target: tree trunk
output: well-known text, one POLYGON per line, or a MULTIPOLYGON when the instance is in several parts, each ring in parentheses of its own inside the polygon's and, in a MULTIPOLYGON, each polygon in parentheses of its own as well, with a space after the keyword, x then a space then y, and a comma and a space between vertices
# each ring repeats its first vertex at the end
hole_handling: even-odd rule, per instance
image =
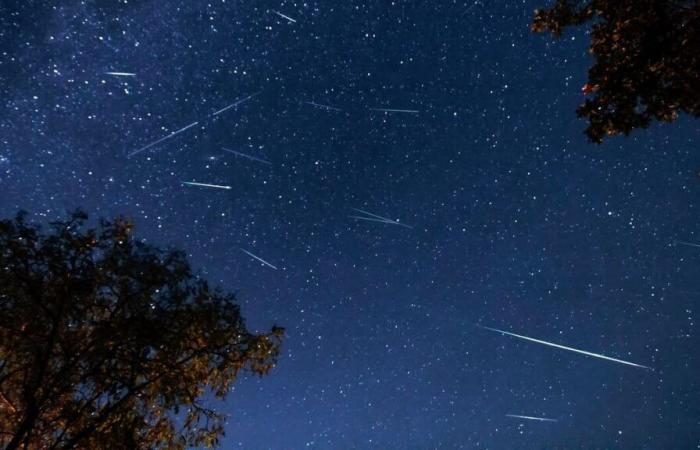
POLYGON ((36 404, 32 403, 28 408, 25 417, 10 441, 4 450, 17 450, 25 436, 33 429, 39 414, 39 409, 36 404))

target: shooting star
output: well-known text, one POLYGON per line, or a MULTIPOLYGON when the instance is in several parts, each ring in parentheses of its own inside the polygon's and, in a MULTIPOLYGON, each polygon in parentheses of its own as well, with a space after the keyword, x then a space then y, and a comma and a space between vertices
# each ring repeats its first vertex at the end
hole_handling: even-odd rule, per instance
POLYGON ((259 257, 248 251, 242 248, 241 249, 242 251, 253 258, 257 260, 263 264, 275 270, 278 270, 276 266, 273 265, 259 257))
POLYGON ((545 345, 593 357, 631 366, 641 368, 653 370, 650 367, 614 358, 603 355, 569 347, 533 338, 524 336, 494 328, 478 325, 481 328, 500 333, 521 339, 545 345))
POLYGON ((460 15, 460 16, 464 16, 465 15, 475 7, 480 4, 479 3, 478 0, 471 5, 468 6, 460 15))
POLYGON ((105 72, 106 75, 108 75, 120 77, 135 77, 136 75, 135 73, 123 72, 105 72))
POLYGON ((270 165, 273 164, 269 161, 250 155, 233 150, 223 147, 222 149, 225 151, 230 153, 250 160, 255 161, 266 164, 270 165))
POLYGON ((675 241, 676 246, 677 245, 683 245, 687 246, 696 247, 700 248, 700 244, 693 243, 684 241, 678 241, 679 240, 675 241))
POLYGON ((557 420, 555 419, 546 418, 540 417, 536 417, 520 415, 512 414, 506 414, 507 417, 523 419, 536 421, 551 422, 557 422, 557 420))
POLYGON ((317 103, 312 101, 306 101, 303 103, 322 109, 336 111, 341 111, 343 110, 339 108, 326 105, 317 103))
POLYGON ((148 149, 156 145, 177 135, 187 130, 188 129, 198 125, 199 121, 197 121, 184 127, 178 130, 174 131, 160 139, 157 140, 147 145, 128 154, 128 157, 131 157, 148 149))
MULTIPOLYGON (((199 121, 196 121, 159 139, 128 154, 127 157, 131 157, 142 152, 175 136, 199 124, 199 121)), ((261 92, 259 91, 244 98, 240 99, 233 103, 215 112, 206 118, 214 117, 230 109, 235 107, 256 96, 261 92)))
POLYGON ((297 21, 294 19, 275 10, 271 10, 271 12, 287 20, 292 23, 296 23, 297 21))
POLYGON ((412 229, 413 227, 401 222, 394 220, 372 213, 356 208, 351 208, 355 211, 359 212, 360 214, 364 214, 364 216, 353 215, 347 216, 358 220, 362 220, 382 223, 387 224, 396 225, 412 229))
POLYGON ((220 189, 231 190, 232 188, 231 186, 202 183, 196 182, 188 182, 186 181, 181 183, 190 186, 204 187, 220 189))
POLYGON ((388 224, 395 224, 395 222, 385 221, 387 220, 378 219, 370 217, 366 217, 353 215, 350 215, 347 217, 359 220, 363 220, 368 221, 381 223, 388 224))
POLYGON ((402 109, 382 108, 369 108, 370 110, 388 113, 394 112, 397 113, 405 113, 418 114, 419 112, 418 110, 402 109))
POLYGON ((260 94, 262 92, 260 91, 257 92, 246 97, 238 100, 231 104, 213 113, 212 116, 216 116, 226 111, 239 105, 260 94))

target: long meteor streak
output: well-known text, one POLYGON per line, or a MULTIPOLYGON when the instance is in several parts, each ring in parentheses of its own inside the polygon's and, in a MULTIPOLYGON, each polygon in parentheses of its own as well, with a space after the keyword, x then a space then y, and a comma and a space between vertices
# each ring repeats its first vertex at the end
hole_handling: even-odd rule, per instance
POLYGON ((687 246, 698 247, 700 248, 700 244, 693 243, 684 241, 675 241, 675 244, 679 244, 687 246))
POLYGON ((362 220, 380 223, 389 224, 394 224, 396 223, 392 221, 388 221, 371 217, 367 217, 352 215, 349 216, 349 218, 357 219, 358 220, 362 220))
MULTIPOLYGON (((140 153, 173 137, 199 124, 199 121, 196 121, 157 140, 128 154, 127 157, 130 157, 140 153)), ((241 104, 258 95, 262 91, 260 91, 241 99, 215 112, 208 116, 203 120, 216 116, 224 112, 241 104)), ((109 74, 125 76, 131 75, 127 73, 109 72, 109 74)))
POLYGON ((271 162, 257 157, 240 152, 223 147, 222 148, 223 150, 227 152, 247 159, 263 163, 268 165, 272 164, 271 162))
POLYGON ((292 23, 296 23, 296 20, 275 10, 271 10, 273 13, 287 20, 292 23))
POLYGON ((478 325, 481 328, 500 333, 521 339, 545 345, 581 354, 618 363, 640 368, 651 369, 650 367, 610 357, 600 354, 590 352, 545 341, 509 332, 494 328, 478 325))
POLYGON ((356 208, 352 209, 363 214, 385 221, 390 222, 394 222, 393 220, 364 210, 356 208))
POLYGON ((369 108, 370 110, 382 112, 388 112, 405 113, 409 113, 416 114, 420 112, 418 110, 402 109, 382 108, 369 108))
POLYGON ((303 103, 322 109, 336 111, 342 111, 342 109, 335 107, 327 105, 321 104, 311 101, 306 101, 303 103))
POLYGON ((216 116, 226 111, 239 105, 260 94, 261 91, 259 91, 255 93, 243 98, 238 100, 231 104, 213 113, 212 116, 216 116))
POLYGON ((557 420, 548 418, 538 417, 520 415, 512 414, 506 414, 507 417, 523 419, 530 420, 538 421, 551 422, 557 422, 557 420))
POLYGON ((186 181, 182 183, 189 186, 206 187, 220 189, 230 190, 233 188, 230 186, 224 185, 206 184, 208 183, 190 182, 186 181))
POLYGON ((395 220, 390 219, 370 212, 355 208, 352 208, 353 210, 365 215, 366 216, 362 216, 352 215, 348 217, 360 220, 370 221, 388 224, 402 226, 407 228, 412 229, 413 227, 395 220))
POLYGON ((105 72, 106 75, 108 75, 120 77, 135 77, 136 75, 135 73, 123 72, 105 72))
POLYGON ((257 260, 263 264, 275 270, 278 270, 277 267, 264 260, 261 258, 246 250, 241 248, 242 251, 253 258, 257 260))
POLYGON ((190 128, 191 128, 199 124, 199 121, 197 121, 184 127, 178 130, 174 131, 160 139, 157 140, 147 145, 128 154, 128 158, 142 152, 150 148, 183 132, 190 128))

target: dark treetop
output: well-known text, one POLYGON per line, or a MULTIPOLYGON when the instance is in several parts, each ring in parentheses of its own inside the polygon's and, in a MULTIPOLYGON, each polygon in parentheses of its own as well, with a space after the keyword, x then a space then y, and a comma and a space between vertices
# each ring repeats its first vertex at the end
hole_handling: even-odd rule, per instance
POLYGON ((225 398, 240 371, 246 369, 263 376, 274 366, 282 330, 276 327, 268 334, 254 335, 247 330, 234 297, 209 288, 208 283, 193 274, 183 252, 163 251, 131 238, 131 226, 127 221, 102 222, 97 229, 86 229, 83 224, 86 216, 76 212, 66 221, 53 223, 49 233, 26 223, 23 215, 0 223, 0 442, 7 450, 16 448, 91 449, 180 448, 187 446, 216 444, 223 431, 223 416, 210 408, 204 396, 225 398))
POLYGON ((599 143, 607 136, 623 133, 627 135, 636 128, 646 128, 653 120, 673 122, 680 112, 700 116, 700 2, 693 0, 559 0, 549 9, 536 11, 532 29, 538 32, 550 31, 560 37, 565 28, 592 22, 590 51, 596 62, 589 71, 588 80, 582 91, 591 96, 578 109, 577 114, 590 120, 586 133, 592 141, 599 143))

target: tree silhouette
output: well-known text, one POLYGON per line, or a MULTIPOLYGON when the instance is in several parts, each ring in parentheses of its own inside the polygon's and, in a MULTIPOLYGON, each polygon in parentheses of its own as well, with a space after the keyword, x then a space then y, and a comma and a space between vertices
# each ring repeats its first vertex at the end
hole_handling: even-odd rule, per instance
POLYGON ((0 443, 7 449, 104 449, 183 448, 194 446, 216 446, 223 431, 223 416, 210 407, 212 397, 224 398, 242 369, 264 376, 275 364, 283 329, 274 326, 268 334, 253 334, 247 330, 233 295, 210 289, 207 282, 194 275, 182 251, 161 250, 131 238, 132 225, 126 220, 102 221, 95 230, 85 227, 86 215, 77 211, 66 220, 53 223, 49 232, 28 223, 22 212, 13 220, 0 221, 0 443))
POLYGON ((566 27, 592 23, 590 51, 596 62, 589 70, 587 83, 583 88, 583 93, 590 96, 577 110, 578 116, 587 118, 589 122, 586 133, 593 142, 601 143, 606 136, 623 133, 627 135, 634 129, 648 127, 652 121, 673 122, 681 112, 700 117, 700 0, 558 0, 550 9, 536 10, 531 29, 536 32, 549 31, 559 38, 566 27))

